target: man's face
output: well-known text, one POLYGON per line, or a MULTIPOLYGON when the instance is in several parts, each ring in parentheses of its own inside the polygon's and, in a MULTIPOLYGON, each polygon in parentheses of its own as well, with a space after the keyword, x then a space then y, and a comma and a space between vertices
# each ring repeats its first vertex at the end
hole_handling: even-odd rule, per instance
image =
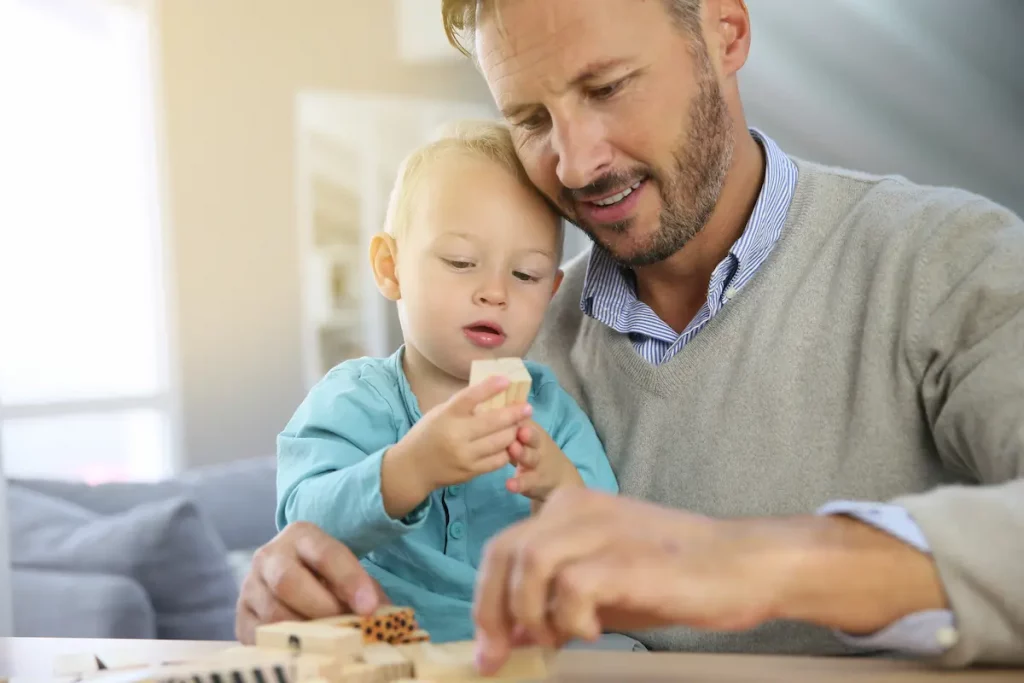
POLYGON ((673 19, 662 0, 497 0, 496 7, 483 15, 477 29, 476 52, 493 97, 512 127, 518 153, 533 182, 577 225, 621 263, 633 267, 654 264, 679 251, 705 225, 713 210, 731 161, 733 138, 729 114, 701 37, 689 35, 673 19))

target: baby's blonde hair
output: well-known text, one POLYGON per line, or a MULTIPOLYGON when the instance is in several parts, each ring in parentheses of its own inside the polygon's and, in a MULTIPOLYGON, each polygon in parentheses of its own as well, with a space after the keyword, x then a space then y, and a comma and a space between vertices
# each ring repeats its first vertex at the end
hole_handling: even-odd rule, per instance
MULTIPOLYGON (((439 129, 434 138, 408 155, 400 165, 395 183, 390 194, 385 220, 385 230, 397 239, 402 236, 413 219, 411 215, 417 185, 429 164, 448 154, 463 153, 496 163, 504 168, 515 178, 550 207, 548 200, 532 183, 515 150, 509 127, 500 121, 471 119, 448 124, 439 129)), ((560 218, 557 222, 558 229, 557 242, 560 251, 562 242, 562 224, 560 218)))

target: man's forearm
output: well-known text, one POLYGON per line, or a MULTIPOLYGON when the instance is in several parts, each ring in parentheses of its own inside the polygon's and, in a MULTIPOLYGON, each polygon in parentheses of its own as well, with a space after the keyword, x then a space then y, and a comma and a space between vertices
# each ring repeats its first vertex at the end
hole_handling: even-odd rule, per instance
POLYGON ((839 630, 852 635, 873 633, 910 614, 925 610, 948 609, 948 602, 935 565, 931 557, 887 533, 857 520, 837 516, 793 518, 780 523, 789 526, 780 536, 780 562, 775 565, 775 571, 781 572, 773 612, 776 618, 804 621, 839 630))

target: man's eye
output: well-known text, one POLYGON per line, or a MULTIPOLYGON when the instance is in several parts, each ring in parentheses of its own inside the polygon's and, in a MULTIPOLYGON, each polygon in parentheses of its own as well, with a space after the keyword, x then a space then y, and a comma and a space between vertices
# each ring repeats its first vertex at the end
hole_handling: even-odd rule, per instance
POLYGON ((544 125, 547 119, 547 116, 545 112, 538 112, 522 120, 515 124, 517 127, 528 130, 534 130, 544 125))
POLYGON ((618 92, 624 82, 624 78, 612 83, 602 86, 590 89, 589 94, 591 98, 598 100, 604 100, 608 99, 618 92))

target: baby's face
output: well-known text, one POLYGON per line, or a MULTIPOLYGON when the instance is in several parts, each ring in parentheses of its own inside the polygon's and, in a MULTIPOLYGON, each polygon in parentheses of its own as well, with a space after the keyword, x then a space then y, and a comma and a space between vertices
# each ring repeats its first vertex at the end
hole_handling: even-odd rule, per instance
POLYGON ((543 201, 498 164, 459 153, 435 161, 420 182, 413 200, 409 225, 398 249, 398 276, 402 293, 399 308, 405 339, 438 368, 455 377, 468 378, 470 364, 473 359, 524 355, 532 344, 555 288, 559 269, 559 219, 543 201))

